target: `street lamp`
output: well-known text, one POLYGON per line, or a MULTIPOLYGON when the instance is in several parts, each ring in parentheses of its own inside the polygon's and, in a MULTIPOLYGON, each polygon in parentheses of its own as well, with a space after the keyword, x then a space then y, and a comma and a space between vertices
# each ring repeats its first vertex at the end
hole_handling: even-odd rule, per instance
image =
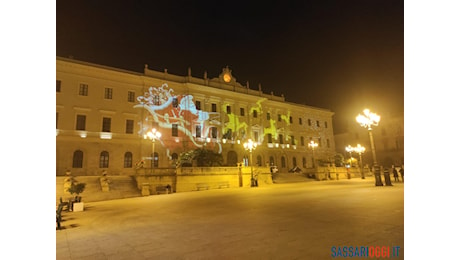
POLYGON ((313 164, 313 168, 315 168, 315 160, 314 151, 317 146, 318 148, 318 143, 317 143, 312 140, 312 142, 311 140, 309 144, 308 142, 308 146, 312 149, 312 156, 313 164))
POLYGON ((352 152, 354 151, 354 147, 350 146, 352 145, 347 145, 349 146, 345 147, 345 149, 350 155, 350 167, 352 167, 352 159, 353 161, 352 152))
POLYGON ((363 169, 362 158, 361 154, 364 153, 365 149, 365 147, 364 147, 359 144, 358 143, 357 147, 354 148, 355 152, 357 152, 359 155, 359 165, 362 177, 362 179, 365 179, 364 173, 363 169))
POLYGON ((155 140, 160 138, 161 137, 161 133, 154 128, 151 129, 153 130, 146 132, 148 133, 144 134, 144 139, 148 139, 147 138, 151 139, 152 143, 152 160, 151 173, 153 173, 154 164, 155 158, 155 140))
POLYGON ((250 155, 251 174, 251 187, 253 187, 257 186, 255 182, 255 181, 253 173, 253 164, 252 151, 257 147, 257 143, 253 142, 250 138, 248 141, 243 144, 245 150, 249 151, 250 155))
POLYGON ((376 114, 369 111, 369 109, 364 109, 364 115, 359 114, 356 118, 356 121, 363 127, 367 128, 368 130, 370 141, 371 149, 373 157, 373 164, 376 181, 375 185, 378 186, 383 186, 383 184, 381 180, 380 171, 380 167, 378 167, 378 163, 377 162, 375 149, 374 142, 372 134, 372 126, 378 126, 378 124, 380 120, 380 116, 376 114))

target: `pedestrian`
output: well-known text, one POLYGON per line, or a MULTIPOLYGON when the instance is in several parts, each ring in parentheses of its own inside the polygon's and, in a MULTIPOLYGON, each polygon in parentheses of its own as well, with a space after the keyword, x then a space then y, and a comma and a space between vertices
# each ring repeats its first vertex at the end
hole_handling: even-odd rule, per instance
POLYGON ((388 167, 384 167, 383 173, 384 171, 385 186, 392 186, 390 175, 388 167))
POLYGON ((394 177, 395 182, 399 182, 399 178, 398 173, 395 167, 393 165, 392 170, 394 177))
POLYGON ((404 182, 404 166, 402 165, 399 171, 400 174, 402 179, 402 182, 404 182))

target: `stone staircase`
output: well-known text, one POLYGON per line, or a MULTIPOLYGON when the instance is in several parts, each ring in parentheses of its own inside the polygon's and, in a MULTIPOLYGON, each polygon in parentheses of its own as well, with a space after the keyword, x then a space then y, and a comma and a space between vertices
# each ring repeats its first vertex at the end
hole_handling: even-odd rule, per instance
POLYGON ((273 177, 273 183, 277 184, 280 183, 289 183, 302 182, 315 181, 315 180, 311 178, 307 178, 303 173, 275 173, 273 177))
MULTIPOLYGON (((79 182, 86 183, 86 187, 84 192, 80 194, 83 202, 89 202, 109 200, 126 198, 135 197, 141 197, 141 191, 137 188, 136 181, 130 176, 107 176, 110 182, 110 187, 109 191, 103 192, 100 182, 100 176, 73 176, 79 182)), ((56 204, 59 204, 59 200, 61 196, 65 200, 73 196, 69 193, 64 191, 64 179, 67 177, 61 176, 56 176, 56 204)))

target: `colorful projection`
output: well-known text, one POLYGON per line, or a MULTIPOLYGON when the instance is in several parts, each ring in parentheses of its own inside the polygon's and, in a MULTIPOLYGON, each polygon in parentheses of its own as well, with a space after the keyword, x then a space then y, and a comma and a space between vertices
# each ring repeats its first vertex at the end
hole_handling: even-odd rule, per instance
MULTIPOLYGON (((222 145, 220 141, 222 139, 233 140, 243 140, 254 137, 250 136, 252 129, 247 129, 251 127, 245 122, 240 121, 242 118, 231 111, 231 104, 225 103, 221 105, 221 111, 225 111, 227 116, 226 120, 221 120, 221 112, 208 112, 197 109, 193 95, 187 94, 175 95, 174 90, 165 83, 159 87, 149 87, 148 91, 142 96, 137 97, 137 103, 134 108, 144 108, 148 113, 139 124, 141 127, 139 134, 142 136, 153 127, 157 128, 162 134, 162 138, 158 142, 167 149, 168 156, 171 151, 181 151, 199 148, 213 149, 219 153, 222 153, 222 145)), ((261 129, 259 134, 260 138, 256 141, 262 142, 266 134, 271 134, 274 140, 279 140, 279 134, 284 132, 284 128, 277 128, 275 120, 269 119, 269 126, 261 129)), ((261 98, 253 106, 249 108, 250 117, 257 118, 262 118, 262 104, 267 98, 261 98)), ((286 126, 290 126, 290 111, 285 115, 281 115, 282 120, 286 122, 286 126)), ((286 141, 290 139, 290 136, 284 134, 286 141)))
POLYGON ((142 135, 147 131, 155 124, 162 134, 162 138, 159 140, 162 146, 166 147, 169 151, 181 148, 191 143, 197 148, 202 148, 206 146, 208 150, 217 147, 218 152, 221 153, 222 149, 220 142, 211 142, 212 138, 217 138, 217 136, 212 136, 212 131, 217 134, 217 129, 221 127, 219 112, 207 112, 199 110, 196 107, 192 95, 174 95, 174 90, 165 83, 160 87, 150 87, 148 91, 142 96, 137 97, 138 104, 134 105, 134 108, 143 108, 148 112, 154 122, 150 122, 148 115, 141 124, 141 129, 139 134, 142 135), (216 128, 216 130, 211 129, 216 128))

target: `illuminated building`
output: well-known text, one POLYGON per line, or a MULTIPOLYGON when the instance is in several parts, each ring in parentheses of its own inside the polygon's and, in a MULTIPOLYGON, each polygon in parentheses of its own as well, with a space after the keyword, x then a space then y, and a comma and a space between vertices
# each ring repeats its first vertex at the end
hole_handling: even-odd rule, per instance
POLYGON ((155 169, 175 168, 180 153, 199 148, 211 149, 222 154, 225 166, 235 166, 239 163, 247 164, 248 155, 242 144, 250 138, 259 145, 253 154, 255 167, 270 164, 277 165, 281 172, 286 172, 295 166, 302 168, 310 168, 313 164, 311 152, 308 147, 308 143, 313 140, 320 145, 315 150, 315 161, 332 160, 335 149, 332 121, 333 114, 330 110, 286 102, 284 96, 263 93, 260 84, 258 90, 249 89, 249 83, 244 86, 237 82, 229 68, 223 68, 222 73, 214 78, 208 78, 206 71, 203 78, 192 77, 190 68, 186 77, 152 70, 146 64, 143 73, 139 73, 65 58, 57 57, 56 66, 56 175, 64 175, 67 169, 78 175, 100 175, 103 170, 107 170, 110 175, 132 175, 136 173, 136 168, 140 163, 151 164, 153 157, 155 169), (161 138, 156 141, 154 155, 152 156, 152 141, 142 137, 153 127, 161 133, 161 138))

